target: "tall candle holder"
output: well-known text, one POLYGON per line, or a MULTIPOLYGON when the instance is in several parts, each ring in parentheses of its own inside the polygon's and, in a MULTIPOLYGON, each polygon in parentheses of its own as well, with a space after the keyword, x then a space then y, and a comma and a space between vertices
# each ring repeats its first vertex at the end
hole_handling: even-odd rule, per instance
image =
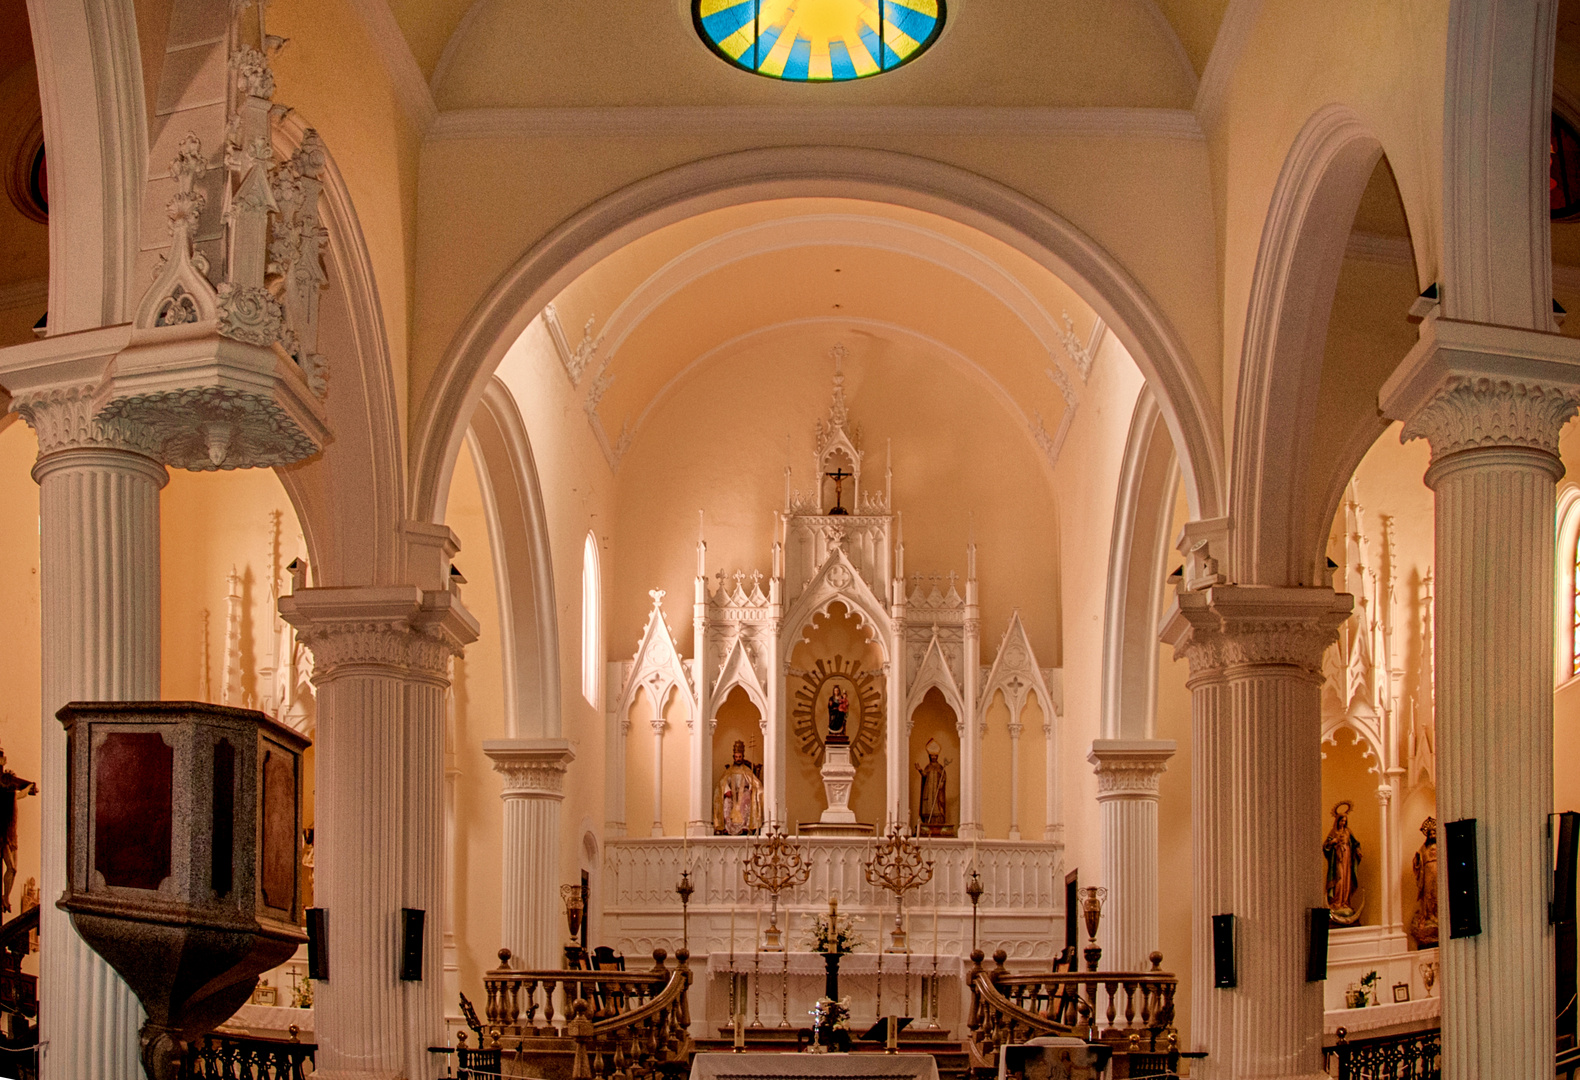
POLYGON ((1102 951, 1097 942, 1096 937, 1100 923, 1103 905, 1106 898, 1107 888, 1092 886, 1081 890, 1080 902, 1082 914, 1089 937, 1089 943, 1083 952, 1090 972, 1097 971, 1102 951))
POLYGON ((903 834, 899 823, 893 823, 883 841, 877 844, 871 859, 863 863, 865 878, 869 884, 880 886, 894 893, 896 902, 895 925, 891 935, 891 945, 885 951, 899 953, 908 952, 907 936, 903 923, 903 899, 905 892, 920 887, 932 879, 934 862, 931 858, 926 858, 918 841, 903 834))
POLYGON ((690 879, 689 869, 683 869, 675 887, 675 891, 679 896, 682 904, 683 934, 682 947, 689 950, 689 901, 694 892, 695 888, 690 879))
POLYGON ((748 885, 768 891, 771 898, 770 926, 764 932, 761 947, 764 951, 783 951, 783 934, 777 926, 777 908, 780 891, 806 883, 813 868, 802 852, 799 844, 786 836, 781 825, 774 821, 768 825, 758 839, 754 840, 742 868, 743 878, 748 885))
POLYGON ((972 953, 978 951, 978 910, 980 902, 985 890, 978 871, 973 867, 970 872, 965 890, 972 905, 972 953))
POLYGON ((582 886, 578 884, 561 884, 560 891, 565 908, 569 934, 564 946, 566 967, 571 970, 576 967, 582 950, 579 936, 585 911, 585 899, 582 886))

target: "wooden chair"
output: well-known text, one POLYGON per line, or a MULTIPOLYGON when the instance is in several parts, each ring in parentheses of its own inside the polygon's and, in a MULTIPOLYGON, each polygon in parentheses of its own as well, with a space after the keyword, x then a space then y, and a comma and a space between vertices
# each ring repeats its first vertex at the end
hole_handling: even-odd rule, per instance
MULTIPOLYGON (((610 946, 598 946, 592 950, 590 960, 590 969, 594 971, 622 972, 626 970, 624 954, 617 954, 610 946)), ((595 992, 595 1007, 599 1015, 610 1015, 623 1011, 626 1006, 626 996, 621 989, 606 990, 600 984, 595 992)))

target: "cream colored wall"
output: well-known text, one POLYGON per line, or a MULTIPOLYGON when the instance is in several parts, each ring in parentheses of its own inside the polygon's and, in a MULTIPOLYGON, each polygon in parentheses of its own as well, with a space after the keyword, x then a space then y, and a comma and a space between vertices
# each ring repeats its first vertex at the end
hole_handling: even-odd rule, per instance
MULTIPOLYGON (((1059 570, 1062 585, 1064 704, 1060 768, 1062 772, 1067 870, 1079 869, 1083 886, 1100 883, 1100 855, 1095 776, 1087 758, 1093 740, 1100 736, 1103 619, 1106 605, 1111 527, 1123 455, 1136 398, 1143 378, 1117 340, 1107 336, 1094 364, 1055 474, 1060 493, 1059 570)), ((1052 664, 1039 653, 1040 662, 1052 664)))
POLYGON ((1358 925, 1378 925, 1384 921, 1382 881, 1390 873, 1397 877, 1399 868, 1382 865, 1381 816, 1376 796, 1379 778, 1373 771, 1378 762, 1371 748, 1347 727, 1336 732, 1323 746, 1322 787, 1324 842, 1334 826, 1333 809, 1344 801, 1353 804, 1348 816, 1349 831, 1360 844, 1361 861, 1356 873, 1357 885, 1365 894, 1364 908, 1358 925))
MULTIPOLYGON (((48 226, 27 218, 7 199, 0 199, 0 347, 34 340, 32 328, 48 307, 44 289, 48 275, 48 226)), ((7 170, 13 168, 18 145, 31 124, 39 120, 40 108, 37 75, 32 59, 28 59, 0 78, 0 154, 7 170)), ((26 33, 25 19, 20 33, 26 33)))
MULTIPOLYGON (((6 768, 23 779, 39 780, 41 750, 39 540, 38 489, 30 474, 38 448, 32 431, 12 415, 0 423, 0 503, 9 509, 0 518, 0 594, 7 596, 10 615, 0 623, 0 646, 8 660, 4 706, 0 710, 0 747, 6 755, 6 768)), ((19 912, 24 882, 40 878, 40 798, 24 797, 17 801, 17 875, 11 898, 13 915, 19 912)), ((37 973, 36 954, 24 959, 24 970, 37 973)))
MULTIPOLYGON (((1192 814, 1192 774, 1193 742, 1191 693, 1186 684, 1190 669, 1186 659, 1175 659, 1171 647, 1159 644, 1155 736, 1160 739, 1172 739, 1177 749, 1159 783, 1158 832, 1159 916, 1159 949, 1164 955, 1163 968, 1178 975, 1180 991, 1176 998, 1176 1025, 1182 1034, 1182 1045, 1191 1045, 1190 1024, 1194 936, 1194 868, 1192 814)), ((1189 516, 1183 485, 1177 491, 1170 537, 1177 537, 1189 516)), ((1166 564, 1170 572, 1180 563, 1172 556, 1166 564)), ((1173 600, 1172 588, 1166 594, 1166 603, 1173 600)))

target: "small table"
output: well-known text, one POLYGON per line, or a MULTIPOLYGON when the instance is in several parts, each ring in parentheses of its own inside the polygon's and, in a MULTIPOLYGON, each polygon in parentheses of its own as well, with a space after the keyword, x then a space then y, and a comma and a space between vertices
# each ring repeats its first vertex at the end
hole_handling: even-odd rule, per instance
POLYGON ((936 1062, 931 1054, 891 1054, 874 1052, 809 1054, 749 1052, 745 1053, 700 1052, 695 1055, 690 1080, 868 1080, 872 1078, 901 1078, 905 1080, 939 1080, 936 1062))

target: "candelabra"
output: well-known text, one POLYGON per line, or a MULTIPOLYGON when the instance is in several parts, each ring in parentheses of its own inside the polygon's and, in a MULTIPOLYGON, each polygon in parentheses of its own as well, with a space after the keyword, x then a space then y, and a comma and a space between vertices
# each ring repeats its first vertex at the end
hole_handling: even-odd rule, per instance
POLYGON ((933 876, 933 860, 925 857, 918 841, 902 834, 899 823, 891 825, 886 838, 877 844, 872 858, 863 864, 866 881, 870 884, 882 887, 894 893, 896 900, 895 928, 891 933, 891 945, 887 951, 899 953, 908 951, 907 938, 903 925, 903 893, 927 883, 933 876))
POLYGON ((581 951, 580 932, 585 909, 585 899, 583 887, 579 884, 563 884, 560 888, 562 899, 565 905, 569 934, 564 947, 567 968, 575 968, 581 951))
POLYGON ((675 892, 679 895, 682 906, 683 928, 683 936, 682 947, 689 950, 689 901, 695 890, 690 878, 689 869, 683 869, 675 887, 675 892))
POLYGON ((978 949, 978 910, 980 901, 985 890, 978 871, 973 867, 970 872, 965 890, 971 902, 973 911, 972 918, 972 954, 976 953, 978 949))
POLYGON ((765 951, 781 951, 783 947, 781 932, 777 926, 777 899, 782 890, 805 883, 810 875, 812 867, 801 851, 799 844, 787 837, 777 822, 768 825, 758 839, 753 842, 747 858, 742 867, 743 878, 748 885, 768 891, 771 898, 770 927, 764 932, 762 946, 765 951))

